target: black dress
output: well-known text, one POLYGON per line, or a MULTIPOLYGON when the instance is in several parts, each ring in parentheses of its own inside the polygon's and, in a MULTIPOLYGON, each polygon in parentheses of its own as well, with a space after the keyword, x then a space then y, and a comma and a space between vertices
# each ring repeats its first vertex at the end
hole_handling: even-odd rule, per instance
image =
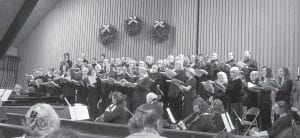
POLYGON ((290 101, 291 93, 293 87, 293 83, 292 79, 289 79, 284 82, 283 83, 279 89, 279 90, 276 94, 275 101, 279 101, 281 100, 285 101, 288 105, 290 105, 290 101))

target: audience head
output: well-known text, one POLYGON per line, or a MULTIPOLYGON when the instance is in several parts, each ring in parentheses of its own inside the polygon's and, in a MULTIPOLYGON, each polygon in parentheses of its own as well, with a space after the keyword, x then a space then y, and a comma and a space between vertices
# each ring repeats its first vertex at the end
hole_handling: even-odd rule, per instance
POLYGON ((194 113, 198 113, 201 114, 207 112, 207 111, 209 107, 208 103, 203 99, 200 97, 196 98, 193 102, 193 107, 194 113))
POLYGON ((23 85, 17 84, 16 84, 14 88, 14 92, 18 95, 20 95, 23 87, 21 86, 23 85))
POLYGON ((131 134, 140 132, 144 131, 148 132, 147 131, 153 132, 153 130, 157 132, 159 132, 161 127, 162 127, 161 121, 162 119, 162 114, 163 112, 162 107, 157 104, 144 104, 140 106, 139 106, 132 117, 129 121, 128 126, 129 124, 129 130, 131 134))
POLYGON ((233 79, 240 77, 239 76, 240 71, 238 67, 232 67, 230 70, 230 77, 233 79))
POLYGON ((283 79, 289 79, 291 77, 290 74, 288 67, 281 67, 279 70, 279 77, 283 79))
POLYGON ((282 114, 289 113, 290 110, 288 109, 290 109, 289 106, 285 101, 281 100, 279 101, 278 101, 274 104, 273 108, 274 108, 276 114, 281 115, 282 114))
POLYGON ((48 135, 52 132, 60 128, 60 121, 58 116, 54 109, 53 109, 51 105, 43 103, 38 103, 40 104, 33 105, 27 112, 25 116, 26 119, 25 124, 26 129, 29 135, 29 136, 38 137, 44 137, 48 135))
POLYGON ((229 61, 235 59, 235 53, 231 52, 229 53, 228 54, 228 59, 229 61))
POLYGON ((256 82, 259 80, 259 72, 257 71, 252 71, 250 74, 250 80, 255 83, 256 82))
POLYGON ((152 92, 150 92, 146 95, 146 99, 147 103, 151 104, 157 102, 159 98, 158 95, 152 92))
POLYGON ((263 77, 265 78, 263 79, 269 79, 273 77, 272 73, 272 69, 269 67, 264 66, 261 70, 262 76, 263 77))
POLYGON ((246 61, 250 59, 251 57, 251 52, 247 50, 247 51, 244 52, 244 61, 246 61))
POLYGON ((47 136, 47 138, 81 138, 83 137, 79 136, 78 132, 77 132, 74 130, 66 128, 61 128, 57 130, 55 131, 54 131, 47 136))
POLYGON ((226 73, 224 72, 219 72, 217 73, 218 81, 221 82, 223 84, 228 83, 228 79, 226 73))

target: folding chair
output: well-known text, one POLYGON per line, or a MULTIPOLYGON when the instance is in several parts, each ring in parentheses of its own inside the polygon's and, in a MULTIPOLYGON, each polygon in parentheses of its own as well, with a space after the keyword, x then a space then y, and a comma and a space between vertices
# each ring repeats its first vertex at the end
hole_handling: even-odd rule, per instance
POLYGON ((246 126, 248 126, 244 134, 245 136, 252 127, 253 126, 257 126, 258 124, 257 118, 260 113, 260 110, 258 108, 254 107, 253 107, 249 109, 248 109, 245 114, 242 120, 238 115, 234 109, 233 111, 234 113, 238 119, 240 121, 241 125, 246 126), (251 116, 249 115, 254 116, 253 120, 251 121, 244 120, 246 119, 246 116, 251 116))

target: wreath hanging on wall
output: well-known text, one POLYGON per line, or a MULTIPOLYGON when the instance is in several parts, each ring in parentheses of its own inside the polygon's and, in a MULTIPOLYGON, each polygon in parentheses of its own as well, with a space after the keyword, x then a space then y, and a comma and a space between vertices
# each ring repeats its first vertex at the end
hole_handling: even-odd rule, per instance
POLYGON ((151 34, 152 37, 154 41, 160 43, 168 39, 168 35, 170 32, 170 27, 166 22, 162 21, 155 21, 152 27, 151 34))
POLYGON ((142 23, 141 19, 135 16, 131 16, 131 17, 128 18, 130 19, 125 20, 124 26, 125 30, 128 35, 134 36, 139 34, 142 28, 142 23))
POLYGON ((100 42, 105 45, 109 45, 107 44, 111 43, 116 39, 117 35, 117 29, 111 25, 103 25, 99 30, 99 34, 100 42))

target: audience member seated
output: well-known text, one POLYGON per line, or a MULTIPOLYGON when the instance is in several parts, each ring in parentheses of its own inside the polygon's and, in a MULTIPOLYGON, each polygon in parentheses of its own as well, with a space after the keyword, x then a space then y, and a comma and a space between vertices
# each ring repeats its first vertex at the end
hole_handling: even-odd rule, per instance
POLYGON ((22 136, 25 138, 31 138, 33 137, 38 138, 42 138, 46 137, 51 133, 59 129, 60 125, 60 122, 59 117, 56 113, 52 106, 48 104, 42 103, 38 103, 30 108, 26 114, 25 117, 26 118, 25 122, 25 126, 26 134, 22 136))
POLYGON ((63 128, 59 129, 55 131, 54 131, 47 136, 47 138, 81 138, 77 132, 71 129, 66 128, 63 128))
POLYGON ((185 121, 179 121, 178 125, 181 129, 186 130, 196 131, 207 132, 213 132, 215 124, 214 125, 213 117, 212 115, 207 113, 209 106, 207 102, 203 99, 199 97, 193 101, 193 108, 194 112, 192 115, 187 117, 188 119, 183 120, 185 121))
POLYGON ((280 115, 278 116, 280 116, 278 120, 276 120, 276 121, 271 128, 266 130, 267 131, 261 131, 259 132, 257 128, 251 130, 250 135, 254 136, 258 136, 262 137, 263 136, 267 136, 271 138, 276 136, 278 134, 283 130, 292 126, 292 122, 293 118, 292 114, 290 113, 289 106, 285 101, 281 100, 282 101, 277 101, 274 106, 275 113, 280 115))
POLYGON ((162 121, 162 115, 163 111, 162 108, 154 104, 144 104, 140 106, 139 106, 135 112, 133 116, 130 120, 128 124, 129 126, 130 135, 125 138, 165 138, 161 136, 160 137, 159 133, 162 126, 161 119, 162 121))
POLYGON ((13 91, 12 92, 10 96, 10 98, 13 97, 21 96, 21 95, 25 94, 25 93, 22 88, 23 88, 22 85, 18 84, 16 84, 13 91))
POLYGON ((156 94, 152 92, 149 92, 146 96, 146 102, 149 104, 156 104, 162 107, 163 107, 163 103, 159 101, 161 98, 161 97, 156 94))
POLYGON ((123 95, 119 92, 114 92, 112 95, 112 104, 107 107, 105 111, 101 116, 96 119, 97 122, 103 122, 119 124, 125 124, 127 120, 128 116, 127 109, 127 105, 125 100, 125 96, 123 95))

